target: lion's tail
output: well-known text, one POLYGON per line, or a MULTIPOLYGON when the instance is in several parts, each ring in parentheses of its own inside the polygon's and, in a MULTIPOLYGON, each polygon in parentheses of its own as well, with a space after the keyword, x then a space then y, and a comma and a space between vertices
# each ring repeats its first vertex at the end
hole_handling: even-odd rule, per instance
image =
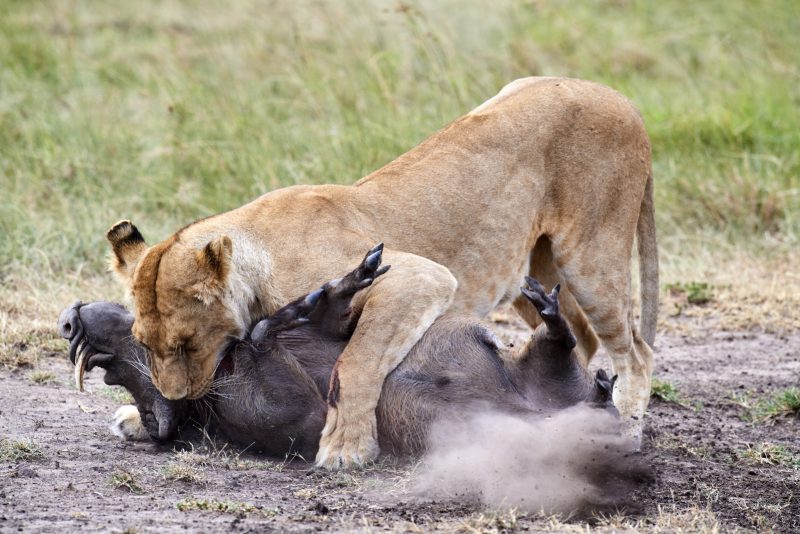
POLYGON ((641 311, 640 330, 643 338, 652 348, 655 339, 659 301, 659 266, 656 236, 653 190, 653 176, 651 168, 648 174, 644 195, 637 224, 637 236, 639 263, 641 299, 641 311))

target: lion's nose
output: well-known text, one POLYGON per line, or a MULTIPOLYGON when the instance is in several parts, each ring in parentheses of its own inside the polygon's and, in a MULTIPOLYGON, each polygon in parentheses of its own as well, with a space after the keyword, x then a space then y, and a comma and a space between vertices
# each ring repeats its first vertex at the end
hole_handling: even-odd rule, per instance
POLYGON ((78 314, 78 310, 82 305, 82 301, 77 301, 62 311, 58 320, 58 326, 59 334, 65 339, 70 340, 78 334, 79 330, 80 319, 78 314))
POLYGON ((175 401, 184 399, 188 397, 190 392, 188 385, 179 385, 175 386, 172 386, 168 389, 164 389, 158 388, 160 392, 165 399, 175 401))

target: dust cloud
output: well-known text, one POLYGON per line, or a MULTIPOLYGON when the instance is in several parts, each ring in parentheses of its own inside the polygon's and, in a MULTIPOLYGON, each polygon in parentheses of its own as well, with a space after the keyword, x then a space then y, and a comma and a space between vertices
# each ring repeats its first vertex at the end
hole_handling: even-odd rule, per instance
POLYGON ((547 417, 532 418, 480 410, 472 416, 452 418, 435 425, 430 436, 429 448, 418 469, 413 493, 425 498, 479 502, 494 508, 515 508, 523 511, 553 513, 584 513, 620 507, 635 508, 630 496, 635 488, 652 478, 637 456, 627 453, 630 447, 619 431, 619 420, 608 412, 580 404, 547 417))

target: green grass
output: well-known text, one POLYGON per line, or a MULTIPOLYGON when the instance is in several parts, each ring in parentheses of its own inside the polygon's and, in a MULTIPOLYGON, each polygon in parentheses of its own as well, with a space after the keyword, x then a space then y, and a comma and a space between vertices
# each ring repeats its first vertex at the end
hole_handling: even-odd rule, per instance
POLYGON ((681 396, 677 387, 673 384, 667 381, 656 378, 653 378, 651 382, 651 398, 656 398, 665 402, 677 404, 685 407, 688 406, 687 401, 681 396))
POLYGON ((653 378, 651 386, 651 396, 668 402, 676 402, 679 400, 678 389, 671 383, 653 378))
POLYGON ((135 400, 128 390, 121 386, 103 386, 96 391, 102 395, 121 405, 128 404, 134 404, 135 400))
POLYGON ((796 388, 788 388, 783 390, 775 392, 766 398, 760 399, 752 405, 750 412, 752 419, 756 421, 770 421, 782 417, 800 417, 800 389, 796 388))
POLYGON ((50 371, 36 369, 32 371, 28 374, 28 378, 34 383, 41 385, 44 385, 57 382, 57 378, 56 374, 50 371))
POLYGON ((800 469, 800 454, 788 447, 781 445, 764 442, 748 446, 744 449, 736 453, 738 460, 747 465, 766 465, 790 467, 794 469, 800 469))
POLYGON ((176 503, 176 506, 179 511, 184 512, 195 510, 207 512, 215 512, 243 516, 249 514, 258 514, 267 517, 276 516, 280 511, 276 509, 259 507, 248 503, 231 501, 227 500, 222 501, 214 499, 207 500, 203 499, 186 498, 176 503))
POLYGON ((114 472, 109 476, 108 483, 116 489, 124 489, 133 494, 141 494, 145 492, 137 474, 128 470, 120 470, 114 472))
POLYGON ((800 226, 800 14, 795 0, 708 0, 695 2, 634 0, 542 2, 498 1, 405 3, 340 1, 301 3, 154 1, 91 3, 4 1, 0 32, 0 279, 17 284, 95 275, 104 271, 104 231, 120 218, 132 218, 151 241, 160 239, 190 220, 236 206, 274 188, 300 183, 349 183, 394 158, 437 129, 496 93, 507 82, 526 75, 563 75, 598 80, 626 93, 641 108, 653 142, 658 218, 662 247, 668 254, 742 244, 761 250, 796 248, 800 226))
POLYGON ((687 283, 672 283, 666 284, 666 290, 675 296, 681 296, 685 298, 687 303, 691 305, 701 305, 709 303, 713 300, 713 287, 709 284, 705 282, 696 282, 692 281, 687 283))
POLYGON ((170 462, 164 466, 163 471, 164 477, 169 480, 193 483, 198 483, 203 482, 204 478, 202 467, 198 467, 186 463, 178 462, 170 462))
POLYGON ((770 424, 781 418, 788 417, 800 418, 800 388, 791 387, 771 393, 766 397, 754 399, 752 393, 748 392, 742 393, 737 393, 732 396, 732 402, 745 410, 741 417, 747 421, 757 423, 766 423, 770 424))
POLYGON ((40 446, 31 439, 12 440, 8 439, 3 439, 0 443, 0 461, 29 461, 44 459, 44 454, 40 446))

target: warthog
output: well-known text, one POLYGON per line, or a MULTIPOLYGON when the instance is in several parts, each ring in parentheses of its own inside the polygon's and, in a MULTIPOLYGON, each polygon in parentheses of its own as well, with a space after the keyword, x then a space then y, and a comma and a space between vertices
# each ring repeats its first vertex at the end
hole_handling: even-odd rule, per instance
MULTIPOLYGON (((336 383, 330 384, 332 373, 359 320, 350 307, 351 298, 390 268, 381 266, 381 245, 371 250, 355 270, 294 301, 253 325, 245 339, 231 341, 218 359, 213 389, 205 398, 196 401, 164 399, 153 384, 148 366, 148 350, 130 335, 134 317, 121 305, 106 302, 76 303, 64 310, 59 319, 60 334, 70 341, 69 353, 81 391, 84 372, 97 367, 105 369, 105 384, 124 386, 134 397, 139 416, 132 408, 117 418, 115 432, 125 438, 152 438, 160 441, 172 438, 179 426, 190 420, 215 427, 224 437, 270 455, 298 454, 311 460, 316 453, 328 406, 337 406, 340 393, 336 383)), ((429 429, 437 418, 467 413, 467 406, 480 405, 505 413, 542 416, 585 401, 607 410, 614 410, 611 398, 614 380, 601 370, 593 377, 581 366, 575 352, 576 340, 558 308, 558 285, 548 294, 538 281, 528 277, 522 291, 544 321, 520 349, 505 347, 487 326, 473 318, 445 316, 436 321, 384 383, 377 409, 380 450, 398 455, 413 454, 424 449, 429 429)))

